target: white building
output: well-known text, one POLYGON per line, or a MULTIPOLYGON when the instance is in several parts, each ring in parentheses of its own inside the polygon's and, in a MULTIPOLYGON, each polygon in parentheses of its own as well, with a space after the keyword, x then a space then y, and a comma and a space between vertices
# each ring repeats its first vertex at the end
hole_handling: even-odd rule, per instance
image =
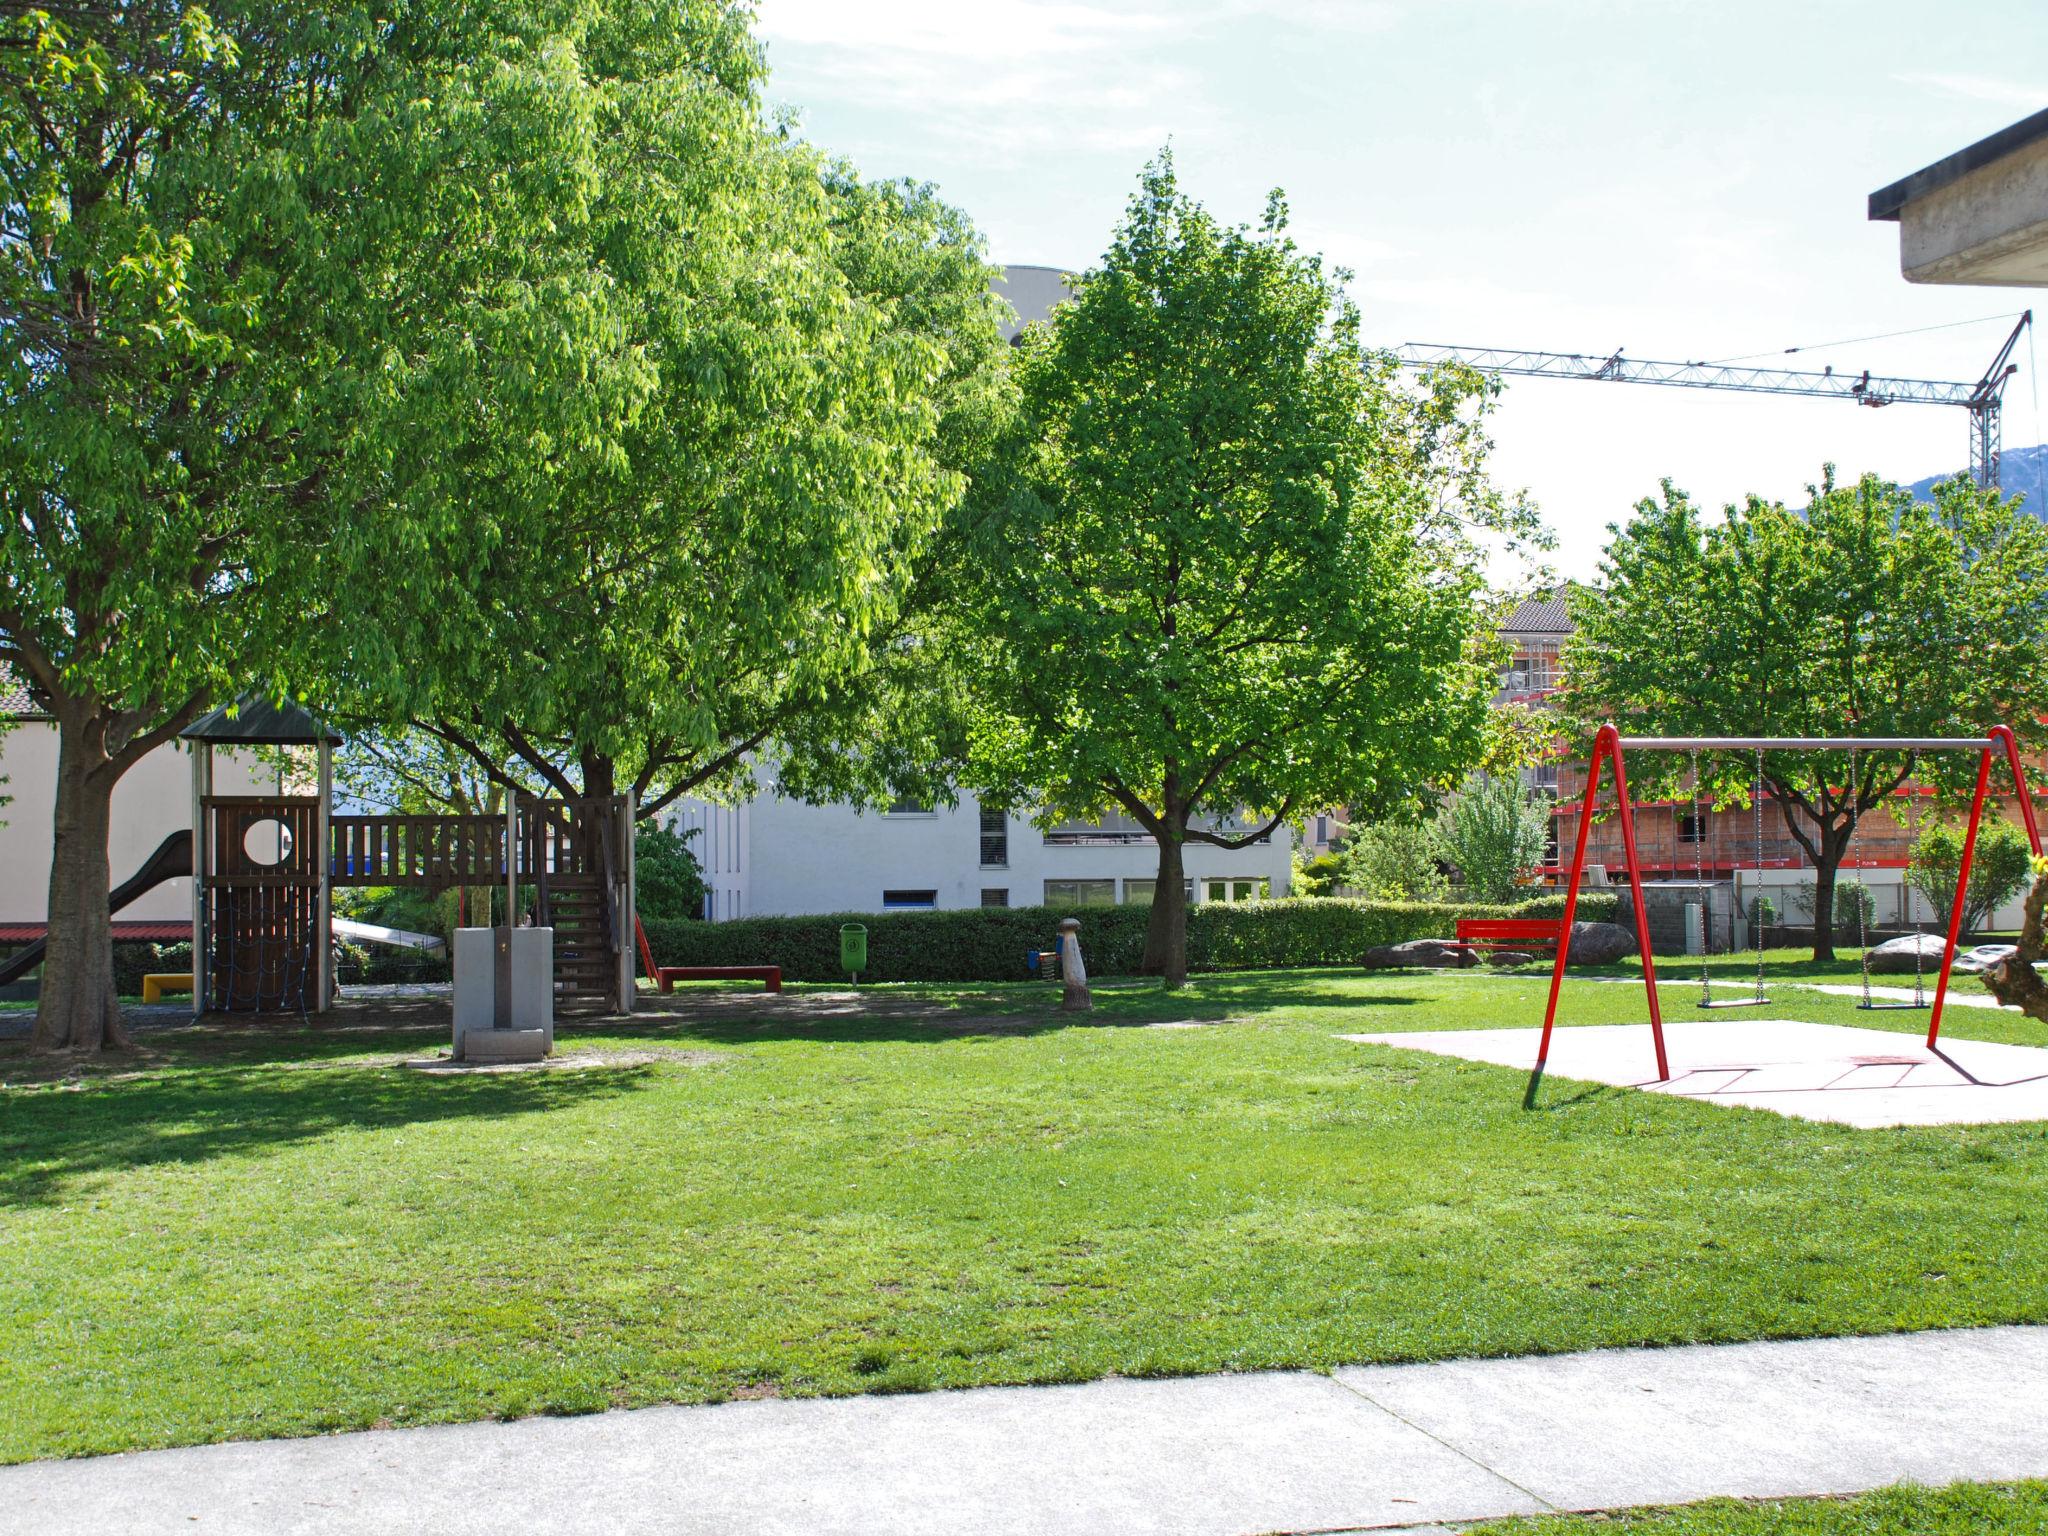
MULTIPOLYGON (((0 813, 0 919, 0 953, 42 936, 47 914, 58 743, 58 729, 16 680, 0 671, 0 794, 9 798, 0 813)), ((131 767, 116 786, 111 806, 110 880, 117 885, 131 877, 170 834, 189 833, 192 825, 192 773, 187 749, 175 742, 157 748, 131 767)), ((142 894, 114 918, 115 938, 165 942, 191 938, 192 880, 175 877, 142 894)), ((251 757, 222 752, 216 754, 215 792, 225 795, 277 793, 277 772, 251 757)))
MULTIPOLYGON (((671 823, 680 830, 698 829, 691 842, 709 890, 706 915, 716 921, 751 916, 998 906, 1150 904, 1156 883, 1158 850, 1148 834, 1120 814, 1099 825, 1069 822, 1043 831, 1015 814, 984 813, 974 797, 963 793, 957 805, 926 808, 904 804, 887 811, 865 811, 846 805, 806 805, 769 790, 755 800, 730 807, 683 801, 671 823)), ((1284 825, 1262 842, 1238 851, 1190 841, 1183 850, 1188 891, 1194 901, 1245 901, 1288 894, 1291 840, 1284 825)))

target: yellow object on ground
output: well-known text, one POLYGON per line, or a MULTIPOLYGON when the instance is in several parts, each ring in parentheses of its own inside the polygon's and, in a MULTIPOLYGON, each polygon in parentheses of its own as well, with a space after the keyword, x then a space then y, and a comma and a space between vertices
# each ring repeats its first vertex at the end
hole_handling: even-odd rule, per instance
POLYGON ((150 973, 143 976, 142 1000, 145 1005, 160 1002, 164 993, 191 993, 195 987, 192 973, 150 973))

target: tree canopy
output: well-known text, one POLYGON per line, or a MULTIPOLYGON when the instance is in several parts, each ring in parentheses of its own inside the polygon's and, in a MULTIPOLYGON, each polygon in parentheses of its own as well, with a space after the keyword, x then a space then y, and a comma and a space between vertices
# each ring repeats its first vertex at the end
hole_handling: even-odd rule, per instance
POLYGON ((1427 782, 1454 782, 1481 752, 1492 676, 1479 615, 1479 566, 1468 535, 1474 522, 1527 530, 1526 516, 1485 482, 1480 381, 1454 371, 1407 390, 1390 359, 1365 352, 1342 279, 1290 242, 1278 193, 1258 229, 1223 226, 1178 189, 1169 157, 1147 168, 1110 249, 1048 325, 1028 332, 1017 358, 1020 410, 980 477, 958 533, 963 626, 954 644, 974 675, 970 777, 987 801, 1034 805, 1048 819, 1127 811, 1158 843, 1161 863, 1145 965, 1177 984, 1185 975, 1184 843, 1237 847, 1274 832, 1290 814, 1336 803, 1368 808, 1409 799, 1427 782))
MULTIPOLYGON (((1576 741, 1610 718, 1625 734, 1933 737, 1974 736, 2002 721, 2030 748, 2048 741, 2048 676, 2039 664, 2048 627, 2048 529, 2010 500, 1957 479, 1940 486, 1933 506, 1874 476, 1839 485, 1828 471, 1800 510, 1754 497, 1711 523, 1671 484, 1611 534, 1598 583, 1571 593, 1574 632, 1564 649, 1562 703, 1576 741)), ((1957 794, 1974 778, 1968 754, 1837 751, 1765 754, 1764 786, 1816 870, 1816 959, 1832 956, 1833 885, 1858 817, 1880 807, 1909 779, 1957 794)), ((1724 803, 1745 803, 1755 762, 1742 752, 1703 762, 1704 790, 1724 803)), ((1673 754, 1648 754, 1630 765, 1631 785, 1646 795, 1680 788, 1690 765, 1673 754)))
POLYGON ((712 93, 758 67, 739 6, 705 0, 648 8, 575 0, 441 0, 307 6, 275 0, 83 0, 0 14, 0 325, 10 340, 0 363, 9 430, 0 448, 0 655, 50 707, 61 732, 48 950, 37 1042, 91 1048, 120 1035, 110 978, 106 851, 108 801, 121 773, 229 688, 312 686, 328 673, 380 660, 375 637, 350 622, 353 597, 372 588, 432 601, 431 551, 460 520, 462 479, 483 464, 543 479, 629 407, 644 367, 612 319, 607 276, 580 259, 613 97, 663 48, 712 93), (610 82, 594 78, 587 61, 632 48, 637 60, 610 82))
POLYGON ((875 798, 913 781, 926 791, 942 750, 925 678, 908 648, 920 557, 1002 407, 1000 331, 978 235, 958 212, 915 183, 870 183, 763 124, 748 89, 706 105, 687 75, 615 103, 586 249, 641 372, 628 415, 557 475, 472 476, 452 591, 431 607, 402 601, 385 631, 393 659, 427 657, 403 696, 406 715, 489 765, 513 763, 565 794, 633 789, 646 817, 685 793, 742 791, 756 754, 771 754, 779 787, 797 796, 875 798), (678 122, 701 110, 717 121, 677 147, 678 122))

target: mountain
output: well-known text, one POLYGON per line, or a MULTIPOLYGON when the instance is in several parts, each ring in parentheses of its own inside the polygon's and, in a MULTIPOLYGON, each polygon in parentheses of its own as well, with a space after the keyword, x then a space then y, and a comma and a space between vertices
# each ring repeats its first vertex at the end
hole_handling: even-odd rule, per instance
MULTIPOLYGON (((2001 459, 2001 488, 2006 495, 2023 495, 2025 509, 2036 517, 2048 517, 2048 443, 2027 447, 2005 449, 2001 459)), ((1930 501, 1932 489, 1938 482, 1953 477, 1957 470, 1916 481, 1907 487, 1919 501, 1930 501)))

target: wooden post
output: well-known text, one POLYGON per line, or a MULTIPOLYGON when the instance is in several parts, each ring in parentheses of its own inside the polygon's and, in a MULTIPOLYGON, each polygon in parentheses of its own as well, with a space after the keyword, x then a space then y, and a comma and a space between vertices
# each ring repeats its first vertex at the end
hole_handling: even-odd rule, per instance
POLYGON ((210 969, 208 958, 209 942, 207 896, 209 865, 205 802, 212 792, 212 745, 203 739, 191 742, 192 760, 192 832, 193 928, 192 951, 193 973, 193 1013, 203 1015, 209 1006, 208 984, 210 969))
POLYGON ((617 882, 620 894, 614 921, 614 947, 617 965, 618 1012, 632 1013, 636 993, 633 936, 637 915, 636 855, 635 850, 635 798, 630 786, 621 797, 618 808, 620 842, 622 850, 617 882))
POLYGON ((317 1012, 327 1012, 333 992, 331 892, 332 872, 331 827, 330 821, 333 778, 332 749, 324 730, 317 748, 317 805, 315 817, 316 846, 314 851, 315 867, 318 882, 315 921, 317 1012))
MULTIPOLYGON (((508 788, 506 792, 505 870, 506 890, 506 927, 518 926, 517 903, 517 891, 519 868, 519 854, 517 792, 508 788)), ((487 923, 479 926, 492 926, 487 923)))

